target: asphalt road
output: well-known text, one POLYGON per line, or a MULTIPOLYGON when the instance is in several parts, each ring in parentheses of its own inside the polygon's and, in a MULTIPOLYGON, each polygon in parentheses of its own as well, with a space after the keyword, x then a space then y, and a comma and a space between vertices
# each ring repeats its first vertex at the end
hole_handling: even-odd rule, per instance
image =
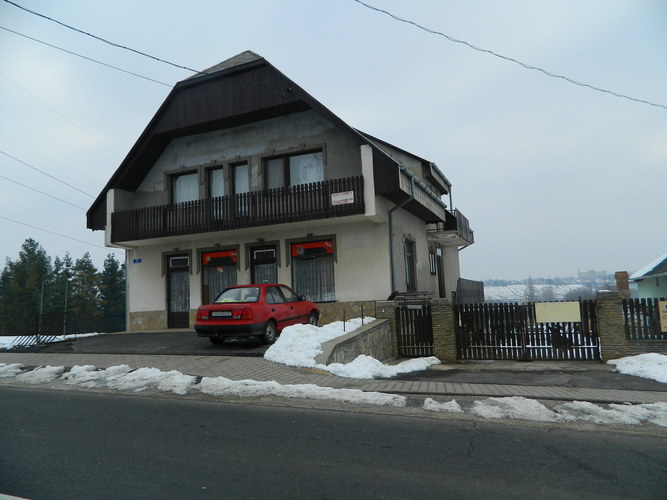
POLYGON ((572 430, 548 426, 530 427, 488 422, 428 419, 358 413, 232 404, 210 401, 68 391, 50 391, 2 387, 0 391, 0 493, 35 499, 124 498, 142 499, 249 498, 493 498, 663 499, 667 470, 667 439, 646 434, 572 430))

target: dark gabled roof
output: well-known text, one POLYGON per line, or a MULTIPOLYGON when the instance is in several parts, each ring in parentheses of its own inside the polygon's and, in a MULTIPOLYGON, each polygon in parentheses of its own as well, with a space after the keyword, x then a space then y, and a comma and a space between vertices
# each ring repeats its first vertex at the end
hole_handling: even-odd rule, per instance
POLYGON ((109 190, 116 188, 134 192, 172 139, 179 137, 221 129, 307 110, 316 110, 341 129, 347 132, 361 144, 369 144, 387 163, 398 164, 372 141, 348 125, 263 58, 251 51, 246 51, 176 84, 127 155, 87 212, 87 227, 94 230, 103 230, 106 223, 106 195, 109 190))

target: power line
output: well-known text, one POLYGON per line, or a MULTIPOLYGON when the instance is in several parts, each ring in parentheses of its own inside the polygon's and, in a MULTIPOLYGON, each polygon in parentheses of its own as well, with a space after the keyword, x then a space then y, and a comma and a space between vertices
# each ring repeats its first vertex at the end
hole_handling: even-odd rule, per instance
POLYGON ((0 137, 1 137, 31 152, 40 156, 45 159, 54 163, 94 183, 98 185, 101 183, 97 180, 92 178, 75 169, 68 166, 54 159, 47 156, 33 148, 19 142, 5 135, 0 133, 0 137))
POLYGON ((31 165, 1 150, 0 149, 0 154, 2 154, 30 168, 48 177, 87 196, 94 198, 94 196, 79 189, 66 182, 31 165))
POLYGON ((201 72, 197 70, 162 59, 140 51, 135 49, 130 48, 95 35, 64 23, 55 19, 27 8, 8 0, 4 0, 5 2, 18 8, 24 11, 50 21, 58 24, 66 28, 88 36, 112 46, 133 52, 135 53, 163 63, 168 64, 177 68, 187 70, 197 74, 201 74, 201 72))
POLYGON ((95 244, 82 240, 68 236, 49 230, 35 226, 6 217, 0 215, 0 219, 2 219, 21 225, 42 231, 81 243, 92 246, 115 252, 124 253, 123 250, 116 249, 95 244))
POLYGON ((474 50, 492 55, 494 56, 519 65, 526 69, 538 71, 550 77, 564 80, 572 84, 590 89, 596 91, 612 95, 616 97, 665 109, 667 110, 667 106, 642 99, 636 98, 601 88, 585 83, 577 81, 565 76, 557 74, 541 68, 524 63, 518 60, 498 53, 491 50, 478 47, 466 41, 455 38, 442 32, 431 29, 412 21, 398 16, 386 10, 375 7, 366 3, 361 0, 352 0, 355 2, 369 9, 386 15, 397 21, 411 25, 426 32, 443 37, 452 42, 462 44, 474 50))
POLYGON ((90 133, 78 125, 54 108, 31 92, 12 79, 0 71, 0 75, 19 88, 41 103, 73 126, 81 131, 96 142, 118 156, 122 156, 100 140, 90 133))
POLYGON ((118 67, 86 56, 63 48, 18 32, 2 26, 0 28, 4 30, 25 38, 50 47, 84 59, 131 75, 156 83, 170 87, 174 87, 167 83, 118 67))
POLYGON ((67 204, 85 211, 87 210, 86 208, 79 206, 70 202, 49 194, 27 185, 9 178, 4 176, 0 175, 0 178, 2 178, 16 184, 49 197, 57 200, 67 204))

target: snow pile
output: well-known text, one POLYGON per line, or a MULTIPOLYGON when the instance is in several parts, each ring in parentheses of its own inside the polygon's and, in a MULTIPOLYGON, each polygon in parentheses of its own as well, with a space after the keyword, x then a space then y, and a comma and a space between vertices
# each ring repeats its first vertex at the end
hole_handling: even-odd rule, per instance
POLYGON ((235 381, 222 377, 210 378, 205 376, 197 387, 202 393, 223 396, 227 395, 243 397, 274 396, 293 398, 304 398, 383 406, 405 407, 407 401, 405 397, 396 395, 373 392, 366 392, 356 389, 336 389, 309 384, 282 385, 274 381, 261 381, 247 380, 235 381))
POLYGON ((125 390, 140 391, 150 389, 179 394, 186 394, 188 389, 194 385, 196 377, 183 374, 174 370, 165 373, 156 368, 142 368, 132 371, 128 365, 123 365, 111 367, 104 370, 98 370, 92 365, 74 367, 62 377, 67 385, 78 385, 90 388, 107 388, 119 390, 125 390))
POLYGON ((652 379, 662 383, 667 383, 667 356, 655 353, 647 353, 608 361, 608 363, 616 366, 615 371, 619 372, 623 374, 652 379))
POLYGON ((474 414, 484 418, 493 419, 507 418, 549 422, 554 422, 559 420, 558 415, 537 401, 520 397, 507 397, 497 398, 493 397, 482 401, 475 401, 474 405, 470 411, 474 414))
POLYGON ((464 413, 464 412, 460 405, 454 400, 442 403, 437 402, 431 398, 427 398, 424 400, 423 407, 424 409, 432 411, 454 413, 464 413))
MULTIPOLYGON (((486 419, 517 419, 544 422, 589 422, 597 424, 618 425, 639 425, 646 422, 667 428, 667 403, 654 403, 633 405, 629 404, 610 404, 608 410, 590 402, 576 401, 564 403, 557 405, 551 410, 538 401, 521 397, 491 397, 483 400, 475 401, 470 409, 470 413, 486 419)), ((432 411, 451 411, 459 413, 464 412, 455 400, 444 403, 439 403, 427 397, 422 408, 432 411)))
POLYGON ((64 371, 64 367, 60 366, 58 367, 47 366, 35 368, 34 370, 27 372, 23 372, 16 375, 16 380, 17 380, 23 383, 32 384, 40 384, 52 382, 61 376, 64 371))
MULTIPOLYGON (((270 361, 291 366, 300 367, 315 368, 326 371, 340 377, 361 379, 390 378, 403 373, 425 370, 431 365, 441 363, 436 357, 418 358, 404 361, 396 365, 386 365, 376 359, 366 355, 360 355, 348 364, 334 363, 327 365, 316 363, 315 358, 322 353, 322 344, 329 341, 347 334, 362 326, 362 318, 355 318, 344 323, 339 321, 331 323, 321 327, 310 325, 295 325, 285 328, 275 343, 267 349, 264 358, 270 361)), ((373 322, 374 318, 369 317, 364 319, 364 323, 373 322)))
POLYGON ((0 363, 0 378, 13 378, 21 372, 25 365, 19 363, 9 364, 0 363))
POLYGON ((374 392, 366 392, 356 389, 337 389, 308 384, 283 385, 273 381, 264 382, 249 380, 234 381, 223 377, 204 377, 200 383, 196 383, 196 377, 183 374, 175 370, 164 372, 156 368, 141 368, 133 371, 128 365, 121 365, 99 370, 93 365, 75 366, 66 374, 64 367, 39 367, 29 371, 22 372, 23 365, 17 364, 7 365, 0 362, 0 377, 6 378, 15 376, 17 381, 32 384, 49 383, 58 379, 68 385, 95 388, 113 389, 121 391, 138 391, 154 390, 182 395, 187 394, 189 390, 198 390, 206 394, 225 396, 251 397, 270 396, 324 400, 381 406, 406 407, 407 399, 403 396, 374 392))

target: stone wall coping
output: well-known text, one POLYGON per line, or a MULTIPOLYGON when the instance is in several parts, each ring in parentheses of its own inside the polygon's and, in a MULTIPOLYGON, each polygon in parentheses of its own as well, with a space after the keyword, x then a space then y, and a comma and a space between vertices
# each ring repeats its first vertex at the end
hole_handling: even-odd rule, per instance
POLYGON ((369 333, 369 332, 383 327, 391 321, 387 319, 377 319, 374 321, 364 325, 347 334, 326 342, 321 345, 322 353, 317 355, 314 360, 318 364, 328 364, 336 348, 345 344, 355 341, 357 337, 363 336, 369 333))

